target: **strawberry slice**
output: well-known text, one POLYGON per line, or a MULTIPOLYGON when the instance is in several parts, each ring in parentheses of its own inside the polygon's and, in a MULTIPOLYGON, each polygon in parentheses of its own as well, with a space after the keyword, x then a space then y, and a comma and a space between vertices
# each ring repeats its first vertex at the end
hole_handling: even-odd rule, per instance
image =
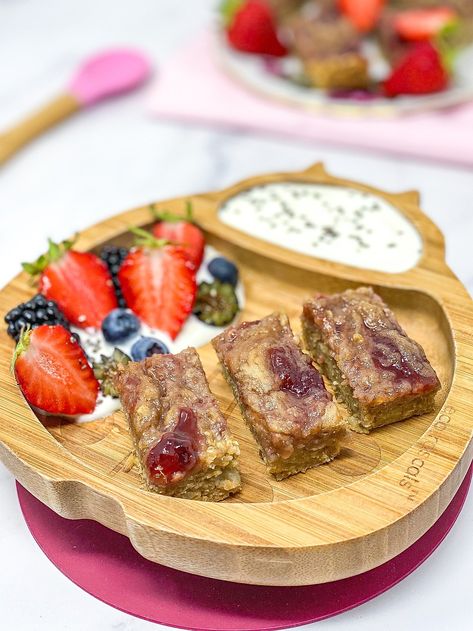
POLYGON ((184 248, 190 260, 194 264, 196 271, 200 266, 203 258, 205 242, 204 236, 201 230, 193 223, 192 214, 192 206, 189 201, 186 206, 186 213, 185 217, 180 216, 165 212, 158 213, 153 210, 153 216, 159 221, 152 228, 153 235, 158 239, 162 239, 170 241, 180 245, 184 248))
POLYGON ((431 40, 447 28, 453 27, 456 23, 458 18, 457 14, 451 7, 433 7, 422 9, 422 8, 403 11, 396 15, 394 21, 394 26, 397 33, 402 39, 409 41, 422 41, 431 40))
POLYGON ((137 236, 137 247, 131 250, 123 262, 118 275, 123 294, 127 304, 139 318, 151 327, 165 331, 171 338, 175 339, 192 310, 196 292, 195 268, 184 248, 156 238, 151 234, 143 230, 136 228, 131 231, 137 236))
POLYGON ((416 43, 402 60, 395 66, 390 75, 383 85, 384 91, 387 96, 392 97, 403 94, 415 95, 432 93, 444 90, 448 86, 449 76, 438 50, 429 42, 416 43))
POLYGON ((226 25, 227 39, 232 47, 243 52, 281 57, 287 55, 287 50, 278 38, 276 23, 271 8, 268 3, 263 0, 227 0, 222 4, 221 11, 226 25))
POLYGON ((352 23, 359 32, 369 32, 375 27, 379 19, 385 0, 339 0, 339 9, 352 23))
POLYGON ((14 372, 18 383, 25 397, 30 404, 52 415, 73 415, 90 413, 94 410, 99 389, 99 384, 82 348, 70 332, 60 325, 42 325, 34 329, 23 332, 17 345, 13 359, 14 372))
POLYGON ((55 301, 70 323, 82 328, 89 327, 100 328, 102 322, 108 313, 118 306, 111 277, 106 264, 95 255, 91 253, 78 252, 72 249, 73 241, 67 241, 57 244, 49 240, 49 247, 48 252, 33 263, 23 263, 23 269, 33 276, 39 275, 39 292, 48 298, 55 301))

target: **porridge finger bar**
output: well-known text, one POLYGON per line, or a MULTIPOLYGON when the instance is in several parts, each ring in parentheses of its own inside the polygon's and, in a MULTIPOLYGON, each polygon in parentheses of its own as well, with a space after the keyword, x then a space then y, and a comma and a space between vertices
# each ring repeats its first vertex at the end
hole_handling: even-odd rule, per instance
POLYGON ((377 427, 431 411, 434 406, 435 393, 440 389, 440 383, 421 346, 407 335, 398 323, 394 314, 371 288, 360 288, 333 295, 318 295, 304 304, 302 319, 303 335, 306 347, 323 372, 331 381, 338 397, 345 402, 351 413, 349 422, 354 430, 365 433, 377 427))
POLYGON ((153 355, 140 362, 131 362, 121 370, 116 380, 116 385, 127 420, 144 480, 148 489, 163 494, 190 499, 214 501, 221 500, 240 489, 240 476, 238 468, 239 445, 232 437, 214 397, 210 391, 198 354, 192 347, 174 355, 153 355))
POLYGON ((231 327, 215 338, 212 342, 223 368, 224 374, 232 388, 246 422, 259 445, 261 455, 270 473, 280 479, 329 461, 339 453, 341 439, 345 433, 345 425, 340 419, 337 407, 326 388, 320 375, 311 363, 310 358, 301 351, 294 338, 286 315, 272 314, 259 321, 247 322, 231 327))

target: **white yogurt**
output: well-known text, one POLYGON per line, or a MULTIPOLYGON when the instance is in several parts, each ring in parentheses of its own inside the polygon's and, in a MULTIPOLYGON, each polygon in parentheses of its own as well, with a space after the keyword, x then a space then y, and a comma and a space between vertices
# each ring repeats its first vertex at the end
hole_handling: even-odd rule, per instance
MULTIPOLYGON (((150 327, 143 323, 138 334, 122 343, 112 344, 108 343, 100 330, 91 328, 83 329, 71 327, 72 330, 78 333, 81 339, 81 343, 91 362, 100 360, 101 355, 110 356, 116 347, 129 355, 134 342, 142 336, 155 337, 164 342, 171 353, 176 353, 190 346, 197 347, 204 345, 226 328, 207 325, 191 313, 175 340, 171 339, 167 333, 150 327)), ((118 399, 100 394, 94 412, 74 417, 77 422, 86 422, 107 416, 120 408, 120 403, 118 399)), ((212 282, 213 278, 207 269, 207 263, 220 254, 211 246, 206 246, 202 264, 197 273, 197 284, 206 281, 212 282)), ((236 292, 240 309, 244 308, 244 291, 241 281, 236 288, 236 292)))
POLYGON ((328 185, 290 182, 265 184, 246 190, 228 199, 218 211, 221 222, 266 241, 300 253, 361 268, 393 273, 399 273, 414 267, 422 254, 422 239, 412 224, 393 206, 381 198, 365 192, 350 188, 328 185))

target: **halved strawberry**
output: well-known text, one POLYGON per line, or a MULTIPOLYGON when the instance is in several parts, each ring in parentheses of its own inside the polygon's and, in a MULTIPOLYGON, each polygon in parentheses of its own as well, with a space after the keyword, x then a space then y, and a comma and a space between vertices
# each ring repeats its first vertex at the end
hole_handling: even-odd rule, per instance
POLYGON ((339 0, 339 6, 340 10, 352 23, 360 32, 370 32, 376 25, 380 16, 385 0, 339 0))
POLYGON ((222 5, 221 10, 226 26, 228 40, 232 47, 243 52, 268 55, 280 57, 287 54, 287 50, 278 38, 276 22, 270 6, 263 0, 225 0, 222 5))
POLYGON ((23 332, 17 345, 13 359, 14 372, 18 383, 25 397, 30 404, 52 415, 73 415, 90 413, 94 410, 99 389, 99 384, 80 345, 67 329, 60 325, 42 325, 34 329, 23 332))
POLYGON ((391 74, 383 84, 385 95, 392 97, 403 94, 428 94, 443 90, 448 86, 449 75, 438 50, 429 42, 422 42, 414 45, 404 58, 393 68, 391 74))
POLYGON ((422 41, 431 40, 448 27, 452 27, 457 22, 458 16, 456 12, 450 7, 432 7, 407 10, 401 12, 396 15, 394 21, 395 30, 402 39, 409 41, 422 41))
POLYGON ((83 328, 88 327, 94 327, 99 328, 106 315, 118 306, 111 277, 106 264, 95 255, 91 253, 79 252, 72 249, 73 241, 67 241, 57 244, 49 240, 49 247, 48 252, 33 263, 23 263, 23 269, 34 276, 39 274, 39 292, 48 298, 55 301, 70 323, 83 328))
POLYGON ((124 297, 129 308, 149 326, 167 332, 174 340, 193 309, 196 291, 195 268, 183 247, 171 244, 164 240, 158 240, 146 231, 136 228, 132 230, 137 236, 137 247, 131 250, 123 262, 118 275, 124 297))
POLYGON ((170 241, 180 245, 184 248, 194 265, 196 270, 200 267, 204 252, 205 240, 202 231, 193 223, 192 212, 192 206, 189 201, 186 206, 186 213, 184 217, 167 212, 153 212, 153 216, 159 221, 152 228, 153 235, 158 239, 162 239, 170 241))

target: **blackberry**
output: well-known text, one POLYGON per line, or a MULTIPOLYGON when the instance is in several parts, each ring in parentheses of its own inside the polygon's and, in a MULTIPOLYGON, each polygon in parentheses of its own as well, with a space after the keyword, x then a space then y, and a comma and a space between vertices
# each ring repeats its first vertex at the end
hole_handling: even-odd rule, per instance
POLYGON ((18 305, 6 314, 4 319, 7 324, 7 333, 16 341, 18 341, 22 329, 28 326, 32 329, 44 324, 53 325, 61 325, 68 329, 70 327, 69 323, 54 301, 49 300, 40 294, 36 294, 33 298, 26 302, 18 305))
POLYGON ((118 277, 118 273, 122 264, 128 253, 128 249, 124 247, 120 247, 109 245, 102 247, 100 254, 100 258, 106 263, 112 278, 113 284, 119 307, 124 308, 127 306, 121 290, 120 283, 118 277))

